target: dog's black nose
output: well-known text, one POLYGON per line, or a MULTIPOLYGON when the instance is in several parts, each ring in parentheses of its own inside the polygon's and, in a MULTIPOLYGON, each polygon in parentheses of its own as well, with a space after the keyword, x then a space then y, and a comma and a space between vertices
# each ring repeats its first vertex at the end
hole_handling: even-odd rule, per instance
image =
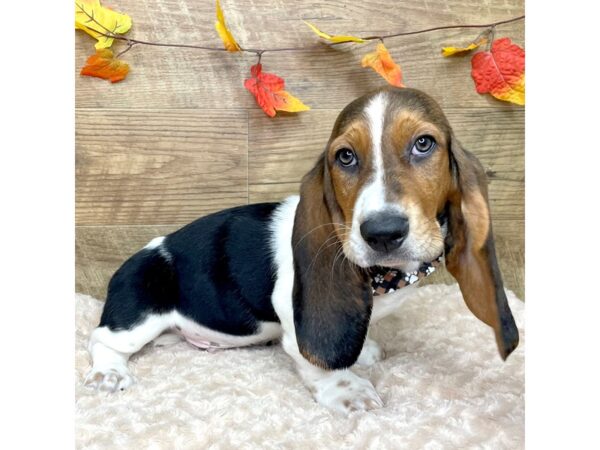
POLYGON ((377 251, 388 252, 395 250, 400 246, 408 234, 409 230, 409 224, 407 216, 389 213, 381 213, 371 217, 362 223, 360 227, 361 235, 371 248, 377 251))

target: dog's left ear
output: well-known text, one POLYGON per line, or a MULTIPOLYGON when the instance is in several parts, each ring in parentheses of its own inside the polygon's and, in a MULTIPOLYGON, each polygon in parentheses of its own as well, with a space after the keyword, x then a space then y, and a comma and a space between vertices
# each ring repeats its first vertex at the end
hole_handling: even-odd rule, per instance
POLYGON ((450 146, 450 161, 453 180, 453 185, 448 200, 448 235, 446 239, 446 267, 458 282, 466 304, 474 315, 494 329, 499 352, 504 360, 517 347, 519 340, 518 331, 506 297, 496 255, 488 202, 487 187, 487 180, 483 167, 473 154, 463 149, 452 134, 450 146))

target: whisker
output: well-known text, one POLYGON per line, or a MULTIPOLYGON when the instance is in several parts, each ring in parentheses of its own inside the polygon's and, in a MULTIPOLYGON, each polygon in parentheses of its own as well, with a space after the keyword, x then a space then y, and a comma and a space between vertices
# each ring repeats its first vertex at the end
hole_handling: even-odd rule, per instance
MULTIPOLYGON (((319 248, 317 252, 306 271, 308 273, 312 269, 320 254, 324 251, 336 245, 341 244, 340 240, 337 235, 328 238, 324 242, 319 248), (326 244, 333 239, 334 241, 326 245, 326 244)), ((349 233, 350 232, 346 232, 341 234, 340 238, 342 239, 346 238, 349 233)))
POLYGON ((343 228, 347 229, 351 229, 352 228, 344 224, 331 222, 329 223, 322 224, 316 227, 309 231, 299 239, 297 243, 295 244, 294 249, 310 234, 323 227, 331 225, 337 225, 343 228))

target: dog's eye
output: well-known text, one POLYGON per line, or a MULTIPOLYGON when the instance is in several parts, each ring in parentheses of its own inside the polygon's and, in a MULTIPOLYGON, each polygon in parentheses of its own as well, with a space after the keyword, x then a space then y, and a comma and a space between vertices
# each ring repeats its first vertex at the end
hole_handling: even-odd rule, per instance
POLYGON ((411 153, 414 155, 422 156, 427 154, 431 152, 435 147, 436 143, 433 137, 425 135, 418 138, 415 142, 412 148, 411 153))
POLYGON ((345 167, 355 166, 358 162, 355 154, 353 150, 346 148, 344 148, 339 150, 336 154, 336 159, 345 167))

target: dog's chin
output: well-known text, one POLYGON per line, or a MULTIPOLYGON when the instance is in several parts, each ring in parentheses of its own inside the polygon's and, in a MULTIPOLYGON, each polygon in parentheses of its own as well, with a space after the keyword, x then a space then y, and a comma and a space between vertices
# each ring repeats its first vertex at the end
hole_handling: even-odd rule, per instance
POLYGON ((396 269, 400 270, 404 272, 412 272, 418 270, 422 262, 420 261, 405 259, 400 259, 392 257, 379 258, 374 265, 396 269))
POLYGON ((400 270, 404 272, 412 272, 418 270, 422 263, 431 261, 438 256, 422 255, 416 255, 411 252, 402 250, 402 247, 396 251, 388 254, 381 254, 368 249, 362 249, 358 252, 352 251, 345 252, 347 258, 352 262, 358 266, 365 269, 370 267, 377 266, 386 267, 400 270))

